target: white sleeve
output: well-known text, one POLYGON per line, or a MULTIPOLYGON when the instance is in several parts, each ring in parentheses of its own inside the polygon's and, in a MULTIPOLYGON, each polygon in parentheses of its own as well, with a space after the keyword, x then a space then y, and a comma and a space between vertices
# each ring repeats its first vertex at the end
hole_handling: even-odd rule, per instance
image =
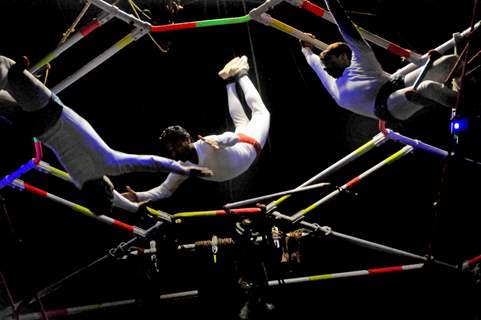
POLYGON ((188 176, 179 175, 179 174, 172 173, 167 176, 165 181, 160 185, 147 191, 141 192, 136 192, 137 197, 140 202, 149 200, 150 201, 157 201, 165 198, 169 198, 188 177, 188 176))
POLYGON ((302 52, 305 57, 306 60, 311 67, 312 68, 315 70, 316 69, 322 69, 322 64, 319 55, 313 53, 312 49, 308 47, 302 47, 302 52))
POLYGON ((214 135, 206 137, 206 139, 210 139, 216 141, 219 145, 221 147, 225 147, 232 146, 239 142, 239 136, 233 132, 224 132, 223 134, 219 135, 214 135))
POLYGON ((115 190, 113 190, 113 194, 114 196, 113 200, 113 204, 115 207, 123 209, 129 212, 137 212, 137 211, 139 207, 139 203, 133 202, 129 200, 123 196, 118 192, 115 190))
POLYGON ((315 72, 325 88, 334 99, 338 101, 339 91, 336 83, 336 79, 331 76, 325 71, 319 55, 313 53, 311 48, 306 47, 302 47, 302 52, 304 55, 308 64, 315 72))

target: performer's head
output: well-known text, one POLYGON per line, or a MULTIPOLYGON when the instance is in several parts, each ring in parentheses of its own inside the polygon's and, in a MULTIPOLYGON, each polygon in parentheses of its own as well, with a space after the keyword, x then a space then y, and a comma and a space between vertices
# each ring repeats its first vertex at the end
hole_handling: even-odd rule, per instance
POLYGON ((173 125, 175 126, 170 126, 164 129, 159 138, 161 155, 171 159, 185 161, 189 160, 193 149, 192 140, 190 135, 187 130, 182 127, 178 125, 173 125))
POLYGON ((324 66, 324 69, 328 74, 337 79, 337 78, 341 77, 344 71, 351 63, 352 52, 349 46, 344 42, 336 42, 331 44, 324 50, 320 54, 320 58, 324 66))

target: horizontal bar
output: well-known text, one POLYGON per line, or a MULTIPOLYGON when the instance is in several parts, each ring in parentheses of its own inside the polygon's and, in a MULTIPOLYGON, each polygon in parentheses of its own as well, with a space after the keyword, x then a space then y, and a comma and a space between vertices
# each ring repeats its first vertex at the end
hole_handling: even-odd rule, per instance
POLYGON ((263 211, 259 208, 240 208, 240 209, 218 210, 202 211, 186 212, 182 212, 174 214, 173 213, 173 218, 199 217, 212 216, 221 216, 237 214, 255 214, 260 213, 263 211))
POLYGON ((137 235, 145 238, 146 231, 138 227, 129 225, 125 223, 115 219, 109 217, 105 215, 96 215, 91 211, 87 208, 70 201, 57 196, 46 191, 31 185, 19 179, 15 179, 10 185, 11 186, 18 189, 27 191, 43 198, 47 198, 70 208, 73 210, 100 221, 137 235))
MULTIPOLYGON (((302 184, 297 188, 301 188, 308 185, 309 185, 325 177, 343 167, 369 151, 375 147, 379 146, 389 139, 382 133, 379 133, 370 140, 330 166, 307 181, 302 184)), ((291 196, 287 195, 275 201, 270 203, 267 207, 268 212, 291 196)))
POLYGON ((163 25, 151 26, 150 31, 154 33, 172 31, 188 29, 206 27, 234 24, 246 23, 252 19, 249 15, 245 15, 245 16, 226 18, 215 19, 198 21, 178 23, 163 25))
POLYGON ((224 205, 224 208, 229 209, 240 206, 249 205, 247 204, 255 203, 259 201, 271 198, 285 195, 289 195, 301 192, 309 191, 310 190, 331 185, 330 183, 319 183, 317 184, 298 188, 280 192, 275 193, 250 199, 240 201, 224 205))

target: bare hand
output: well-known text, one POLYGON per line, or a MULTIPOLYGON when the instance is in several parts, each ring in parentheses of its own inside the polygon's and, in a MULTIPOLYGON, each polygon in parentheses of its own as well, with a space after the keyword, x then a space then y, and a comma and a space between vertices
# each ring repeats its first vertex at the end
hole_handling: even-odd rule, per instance
POLYGON ((198 138, 203 141, 210 145, 213 148, 217 150, 221 149, 220 148, 219 144, 215 141, 210 139, 206 139, 206 138, 200 135, 198 135, 198 138))
POLYGON ((213 171, 208 168, 204 167, 187 167, 185 168, 189 171, 189 175, 195 177, 210 177, 214 175, 213 171))
MULTIPOLYGON (((302 47, 311 48, 311 49, 315 46, 309 42, 302 40, 300 40, 300 42, 302 46, 302 47)), ((303 33, 306 35, 311 38, 315 40, 316 39, 314 35, 310 33, 303 33)))
POLYGON ((121 195, 125 197, 127 199, 133 202, 139 202, 139 200, 136 192, 128 186, 126 186, 126 188, 127 192, 122 193, 121 195))

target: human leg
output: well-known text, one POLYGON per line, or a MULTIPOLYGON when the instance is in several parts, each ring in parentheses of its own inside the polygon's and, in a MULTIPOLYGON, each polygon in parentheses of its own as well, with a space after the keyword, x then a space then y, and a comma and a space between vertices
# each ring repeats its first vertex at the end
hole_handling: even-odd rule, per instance
POLYGON ((392 116, 393 117, 398 120, 406 120, 412 116, 430 103, 432 102, 425 99, 421 100, 419 99, 423 97, 418 95, 414 97, 410 92, 417 92, 411 88, 404 88, 398 90, 391 93, 387 99, 386 103, 387 109, 392 116))
MULTIPOLYGON (((442 56, 434 62, 430 69, 427 72, 423 80, 430 80, 442 83, 444 83, 451 70, 454 66, 458 59, 457 55, 451 54, 453 55, 448 55, 442 56)), ((418 76, 422 70, 422 68, 418 68, 413 71, 409 73, 405 76, 405 83, 407 87, 412 86, 416 80, 418 76)))
POLYGON ((241 88, 244 93, 245 99, 248 105, 252 112, 251 118, 248 124, 243 133, 253 138, 263 147, 267 139, 269 131, 270 125, 270 113, 266 107, 260 95, 255 87, 249 77, 245 75, 240 77, 238 81, 241 88))
POLYGON ((27 112, 39 110, 46 106, 49 102, 52 94, 48 88, 25 69, 28 65, 28 61, 24 60, 17 62, 4 56, 0 56, 0 88, 8 91, 22 109, 27 112))
POLYGON ((251 119, 248 118, 243 108, 233 82, 227 83, 227 88, 230 113, 236 128, 236 133, 242 133, 256 140, 262 147, 266 142, 269 130, 270 122, 270 114, 263 102, 257 90, 247 75, 249 70, 248 58, 245 55, 239 58, 235 58, 229 62, 219 74, 225 79, 229 81, 237 81, 244 94, 245 101, 252 112, 251 119))
POLYGON ((244 110, 236 89, 236 82, 231 82, 226 85, 228 103, 229 113, 234 124, 236 134, 239 130, 244 131, 249 122, 249 119, 244 110))
POLYGON ((444 83, 457 61, 457 55, 446 55, 436 60, 426 74, 415 90, 413 86, 419 75, 422 71, 421 67, 408 74, 404 77, 405 88, 399 89, 390 94, 386 101, 387 109, 392 116, 399 120, 406 120, 424 107, 436 104, 440 104, 450 107, 454 105, 456 98, 456 93, 445 86, 444 83))
POLYGON ((236 89, 235 77, 233 76, 232 71, 233 67, 238 65, 240 61, 240 57, 235 57, 226 64, 222 70, 218 73, 221 78, 227 81, 226 86, 227 95, 229 112, 232 120, 234 124, 236 132, 245 128, 249 122, 249 119, 246 114, 244 110, 236 89))
POLYGON ((426 80, 421 82, 416 91, 423 97, 435 102, 435 103, 443 105, 449 107, 454 107, 457 97, 457 92, 451 89, 442 83, 430 80, 426 80))

